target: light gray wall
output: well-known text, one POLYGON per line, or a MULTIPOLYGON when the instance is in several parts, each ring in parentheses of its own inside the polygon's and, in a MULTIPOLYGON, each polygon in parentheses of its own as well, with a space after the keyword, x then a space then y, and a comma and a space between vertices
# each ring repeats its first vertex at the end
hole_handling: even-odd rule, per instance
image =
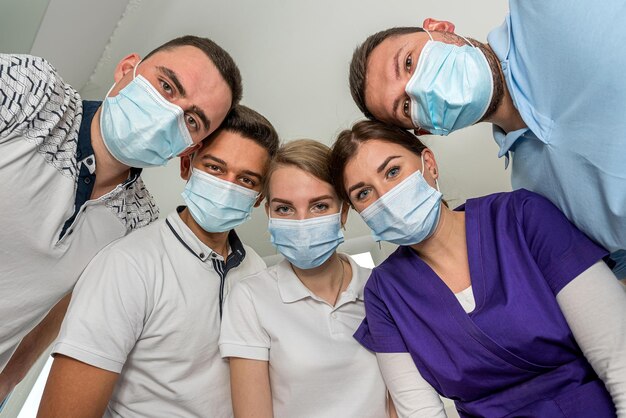
MULTIPOLYGON (((243 103, 255 108, 272 120, 283 140, 307 137, 331 144, 337 133, 361 117, 349 94, 347 79, 349 61, 354 47, 372 33, 393 26, 420 25, 425 17, 453 20, 459 33, 484 41, 489 30, 503 22, 507 9, 507 1, 501 0, 487 3, 458 0, 399 0, 391 2, 376 0, 254 1, 152 0, 130 2, 90 80, 81 92, 88 98, 102 98, 111 85, 113 70, 117 61, 130 52, 146 53, 159 44, 177 36, 189 33, 210 37, 230 52, 240 66, 245 84, 243 103)), ((455 206, 469 197, 510 189, 508 172, 504 170, 504 160, 497 160, 497 149, 487 123, 444 137, 426 137, 425 142, 435 151, 440 167, 442 193, 455 206)), ((144 179, 159 203, 163 217, 181 203, 180 195, 185 183, 179 178, 178 161, 171 161, 166 168, 144 170, 144 179)), ((266 233, 267 220, 263 210, 254 211, 252 220, 238 229, 240 235, 262 255, 274 254, 266 233)), ((350 216, 346 234, 347 238, 369 235, 369 231, 354 211, 350 216)))

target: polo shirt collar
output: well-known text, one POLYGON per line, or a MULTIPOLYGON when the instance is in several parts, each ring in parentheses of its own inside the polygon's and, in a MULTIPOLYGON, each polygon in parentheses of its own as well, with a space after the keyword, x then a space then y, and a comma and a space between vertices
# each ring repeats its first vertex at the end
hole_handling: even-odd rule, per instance
MULTIPOLYGON (((223 261, 223 257, 201 241, 184 222, 180 216, 180 212, 185 209, 185 206, 180 206, 166 218, 166 222, 170 230, 183 245, 193 254, 199 259, 204 262, 210 259, 218 259, 223 261)), ((240 264, 245 257, 246 253, 243 245, 235 231, 231 230, 228 235, 229 247, 228 263, 233 265, 233 267, 240 264)))
MULTIPOLYGON (((321 299, 315 295, 302 283, 293 270, 291 264, 284 258, 276 267, 278 288, 281 299, 284 303, 292 303, 309 297, 321 301, 321 299)), ((352 270, 351 282, 345 292, 351 295, 351 300, 364 299, 364 287, 369 275, 369 270, 361 267, 350 257, 342 254, 338 254, 341 258, 350 263, 352 270)))

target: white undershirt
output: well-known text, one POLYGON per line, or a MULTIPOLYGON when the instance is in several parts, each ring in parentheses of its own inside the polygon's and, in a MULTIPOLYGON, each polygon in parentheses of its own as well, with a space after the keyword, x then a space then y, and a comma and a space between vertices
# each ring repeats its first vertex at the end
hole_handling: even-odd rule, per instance
MULTIPOLYGON (((577 342, 586 358, 600 378, 605 384, 616 406, 618 418, 626 418, 626 291, 603 261, 599 261, 575 278, 557 294, 557 301, 577 342)), ((437 418, 446 417, 443 404, 437 393, 432 387, 419 373, 409 353, 376 353, 381 371, 394 402, 399 417, 410 417, 421 416, 437 418)), ((463 309, 469 313, 476 307, 471 286, 456 295, 463 309)))

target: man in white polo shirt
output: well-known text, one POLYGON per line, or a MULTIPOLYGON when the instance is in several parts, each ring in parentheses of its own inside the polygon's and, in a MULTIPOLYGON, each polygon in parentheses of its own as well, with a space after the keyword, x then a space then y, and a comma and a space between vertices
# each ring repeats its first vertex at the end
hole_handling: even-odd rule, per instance
POLYGON ((188 180, 183 196, 188 207, 180 207, 168 217, 105 248, 88 266, 76 286, 68 312, 53 350, 55 358, 39 412, 42 417, 83 417, 90 416, 123 417, 232 417, 228 365, 219 355, 218 344, 223 298, 233 282, 265 268, 264 262, 252 249, 242 244, 233 228, 248 219, 252 208, 261 202, 261 184, 271 157, 278 147, 278 137, 270 123, 258 113, 238 105, 216 132, 206 139, 202 147, 191 156, 181 157, 181 176, 188 180))
POLYGON ((158 210, 140 178, 141 168, 165 164, 167 160, 181 153, 189 153, 208 135, 215 130, 241 96, 241 79, 238 69, 229 54, 209 39, 186 36, 171 41, 154 50, 143 60, 136 54, 130 54, 119 62, 114 73, 115 82, 104 102, 83 101, 77 91, 63 81, 52 66, 42 58, 26 55, 0 55, 0 255, 0 403, 55 337, 69 301, 69 293, 84 268, 94 255, 108 243, 150 223, 158 217, 158 210))

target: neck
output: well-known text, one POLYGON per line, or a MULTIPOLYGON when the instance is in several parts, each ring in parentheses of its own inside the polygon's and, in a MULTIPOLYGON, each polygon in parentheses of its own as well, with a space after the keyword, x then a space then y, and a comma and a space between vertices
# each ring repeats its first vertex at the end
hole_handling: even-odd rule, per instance
POLYGON ((436 271, 446 268, 444 266, 454 265, 459 263, 466 264, 467 252, 465 222, 465 212, 455 212, 442 205, 440 219, 435 231, 430 237, 421 243, 412 245, 411 248, 416 251, 423 260, 436 271))
POLYGON ((95 199, 107 193, 128 178, 130 170, 129 167, 116 160, 110 153, 106 147, 101 134, 100 125, 100 116, 102 109, 100 105, 93 118, 90 130, 92 147, 94 151, 94 155, 96 162, 96 179, 91 197, 95 199))
POLYGON ((504 90, 502 99, 499 105, 491 116, 485 120, 496 125, 502 129, 507 133, 527 127, 526 123, 523 120, 518 110, 514 105, 505 82, 504 84, 504 90))
POLYGON ((326 262, 316 268, 303 270, 292 265, 292 268, 298 278, 310 291, 330 304, 334 306, 339 299, 338 295, 347 288, 351 280, 352 274, 352 270, 349 262, 341 259, 339 255, 335 252, 326 262))
POLYGON ((492 101, 483 120, 495 124, 505 131, 506 133, 527 127, 518 110, 515 106, 511 97, 501 65, 500 61, 491 47, 488 44, 476 43, 486 57, 492 72, 493 82, 494 88, 492 101))
POLYGON ((182 220, 190 229, 198 239, 214 251, 219 254, 225 259, 227 258, 229 249, 228 235, 229 231, 225 232, 213 233, 205 231, 193 218, 187 207, 179 214, 182 220))

